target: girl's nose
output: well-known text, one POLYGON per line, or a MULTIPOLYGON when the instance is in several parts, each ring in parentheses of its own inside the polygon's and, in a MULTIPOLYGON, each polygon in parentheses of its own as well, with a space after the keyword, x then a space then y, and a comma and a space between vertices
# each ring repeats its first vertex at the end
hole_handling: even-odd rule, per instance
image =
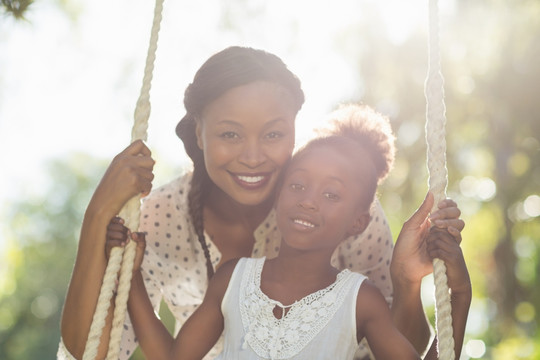
POLYGON ((300 199, 297 205, 302 208, 302 209, 311 211, 318 210, 318 206, 317 203, 312 196, 309 196, 309 194, 305 194, 307 195, 300 199))

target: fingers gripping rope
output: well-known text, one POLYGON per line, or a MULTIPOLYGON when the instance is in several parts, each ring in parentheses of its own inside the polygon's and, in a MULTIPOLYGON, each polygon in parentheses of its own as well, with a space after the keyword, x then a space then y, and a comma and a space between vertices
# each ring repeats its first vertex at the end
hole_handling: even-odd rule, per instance
MULTIPOLYGON (((437 0, 429 0, 429 64, 428 75, 425 86, 425 92, 427 103, 426 136, 427 148, 427 161, 429 176, 429 187, 435 198, 433 211, 437 210, 437 204, 446 197, 447 180, 445 126, 444 81, 440 69, 438 10, 437 0)), ((446 269, 444 262, 438 258, 433 261, 434 273, 436 310, 436 322, 438 341, 439 358, 445 360, 451 360, 455 359, 450 296, 447 282, 446 269)))
MULTIPOLYGON (((118 359, 123 323, 124 323, 136 249, 136 244, 131 240, 124 250, 115 247, 112 251, 106 270, 84 353, 83 360, 92 360, 96 358, 102 332, 105 322, 118 273, 120 271, 118 286, 108 350, 107 359, 118 359)), ((147 136, 148 121, 150 113, 150 91, 155 58, 164 0, 156 0, 149 47, 146 61, 142 87, 136 106, 132 131, 132 142, 139 139, 146 140, 147 136)), ((136 196, 128 201, 119 214, 125 221, 126 226, 131 229, 138 229, 140 212, 140 196, 136 196)))

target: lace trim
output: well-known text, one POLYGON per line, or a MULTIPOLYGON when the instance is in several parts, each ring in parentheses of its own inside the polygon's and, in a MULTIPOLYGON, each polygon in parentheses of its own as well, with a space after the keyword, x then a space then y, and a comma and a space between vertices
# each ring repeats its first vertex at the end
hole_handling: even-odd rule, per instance
POLYGON ((57 353, 57 360, 76 360, 67 349, 64 344, 63 341, 63 339, 61 337, 59 347, 57 353))
POLYGON ((260 287, 261 274, 265 258, 258 259, 247 259, 245 271, 243 275, 240 289, 240 311, 245 334, 244 341, 242 346, 244 350, 248 345, 261 357, 275 359, 284 359, 292 357, 299 353, 328 323, 342 304, 346 296, 354 282, 349 280, 353 274, 347 268, 338 274, 335 282, 327 287, 311 294, 288 306, 284 306, 280 302, 271 299, 263 293, 260 287), (273 311, 276 305, 283 309, 290 308, 286 315, 279 319, 274 316, 273 311))

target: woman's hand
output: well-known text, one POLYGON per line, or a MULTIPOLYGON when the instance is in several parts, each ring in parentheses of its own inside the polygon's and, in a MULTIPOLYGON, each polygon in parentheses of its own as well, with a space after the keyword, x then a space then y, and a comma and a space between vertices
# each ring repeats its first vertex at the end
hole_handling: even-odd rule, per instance
POLYGON ((428 254, 432 260, 436 258, 443 260, 445 264, 447 277, 448 285, 452 292, 452 296, 464 295, 470 298, 472 289, 469 274, 461 248, 454 238, 446 231, 433 227, 430 231, 426 240, 428 254))
POLYGON ((461 212, 454 201, 447 199, 441 201, 438 205, 438 210, 429 216, 429 213, 433 205, 434 198, 432 193, 428 192, 423 202, 416 212, 405 223, 398 237, 393 254, 391 266, 391 272, 394 285, 414 283, 420 283, 423 277, 429 274, 433 271, 432 258, 430 257, 426 248, 426 240, 429 230, 432 225, 441 230, 447 230, 457 244, 461 242, 461 231, 465 225, 464 221, 459 218, 461 212))
POLYGON ((440 201, 438 205, 438 210, 431 214, 429 218, 432 226, 441 229, 446 229, 454 238, 459 245, 462 239, 461 232, 464 228, 465 224, 463 220, 459 218, 461 212, 454 201, 450 199, 445 199, 440 201))
POLYGON ((155 163, 151 156, 151 152, 142 140, 137 140, 131 144, 114 158, 101 180, 92 198, 89 208, 98 209, 106 209, 113 214, 117 214, 127 201, 131 198, 139 194, 143 196, 147 195, 150 191, 152 187, 152 181, 154 177, 152 170, 155 163))

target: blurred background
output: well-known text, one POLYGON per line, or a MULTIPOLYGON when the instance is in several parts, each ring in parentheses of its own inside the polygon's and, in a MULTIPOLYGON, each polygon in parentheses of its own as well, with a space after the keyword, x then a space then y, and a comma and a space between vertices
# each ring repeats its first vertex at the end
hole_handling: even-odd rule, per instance
MULTIPOLYGON (((0 359, 54 359, 59 339, 60 314, 75 257, 79 230, 85 208, 109 161, 129 143, 133 112, 140 88, 154 8, 150 0, 0 0, 0 270, 0 359)), ((540 359, 540 260, 540 0, 440 0, 440 26, 441 62, 446 91, 448 195, 459 203, 466 224, 462 244, 473 281, 473 297, 462 359, 540 359)), ((174 127, 183 114, 183 91, 202 62, 212 54, 229 45, 248 45, 277 53, 302 80, 307 101, 298 118, 299 143, 341 101, 362 101, 390 117, 398 141, 397 165, 379 191, 396 239, 401 225, 419 205, 427 190, 424 83, 427 71, 427 0, 340 0, 328 1, 244 0, 166 1, 151 94, 152 108, 148 143, 157 161, 155 188, 190 168, 181 144, 174 134, 174 127)), ((429 276, 424 282, 423 301, 433 322, 433 280, 429 276)))

